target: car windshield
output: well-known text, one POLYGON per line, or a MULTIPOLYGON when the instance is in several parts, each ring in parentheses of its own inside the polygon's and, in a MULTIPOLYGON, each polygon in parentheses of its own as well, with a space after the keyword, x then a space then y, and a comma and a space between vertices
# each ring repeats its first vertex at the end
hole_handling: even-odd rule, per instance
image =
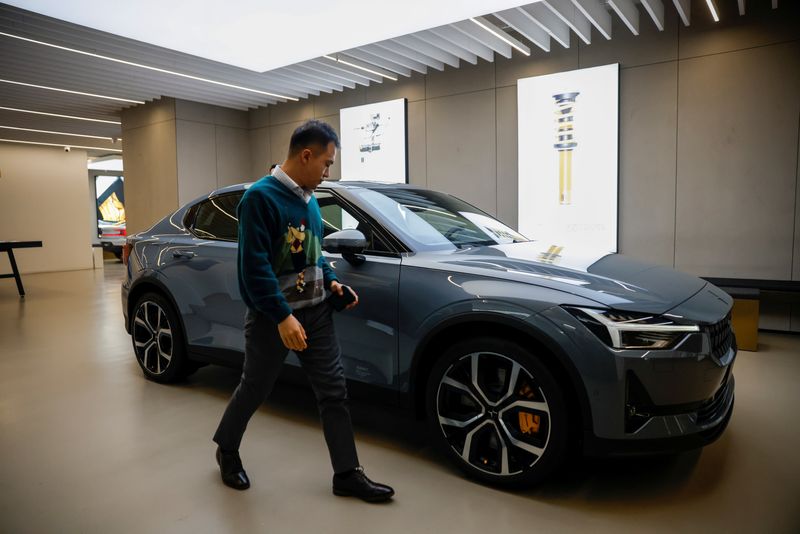
POLYGON ((528 241, 525 237, 477 208, 455 197, 435 191, 399 188, 395 189, 354 189, 353 193, 365 203, 379 212, 388 227, 416 250, 439 250, 521 242, 528 241))

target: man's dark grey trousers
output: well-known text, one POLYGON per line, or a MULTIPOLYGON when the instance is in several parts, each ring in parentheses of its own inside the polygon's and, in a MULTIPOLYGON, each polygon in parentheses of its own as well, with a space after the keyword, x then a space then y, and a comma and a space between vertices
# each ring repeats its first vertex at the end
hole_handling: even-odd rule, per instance
MULTIPOLYGON (((296 310, 292 313, 304 327, 307 337, 307 349, 297 354, 314 391, 322 420, 323 429, 334 472, 339 474, 359 466, 354 440, 352 425, 347 405, 347 392, 339 345, 335 332, 332 315, 332 307, 326 302, 311 307, 296 310)), ((223 450, 238 450, 249 420, 272 390, 288 352, 279 335, 276 323, 267 316, 249 308, 245 318, 245 354, 244 367, 240 382, 228 405, 213 439, 223 450)))

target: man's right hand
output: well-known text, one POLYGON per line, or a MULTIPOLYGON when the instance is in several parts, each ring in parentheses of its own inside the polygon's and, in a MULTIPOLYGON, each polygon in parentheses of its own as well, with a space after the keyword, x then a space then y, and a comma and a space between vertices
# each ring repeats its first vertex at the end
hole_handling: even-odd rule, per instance
POLYGON ((282 341, 289 350, 300 351, 307 349, 307 345, 306 341, 307 337, 304 329, 300 322, 291 314, 278 324, 278 330, 282 341))

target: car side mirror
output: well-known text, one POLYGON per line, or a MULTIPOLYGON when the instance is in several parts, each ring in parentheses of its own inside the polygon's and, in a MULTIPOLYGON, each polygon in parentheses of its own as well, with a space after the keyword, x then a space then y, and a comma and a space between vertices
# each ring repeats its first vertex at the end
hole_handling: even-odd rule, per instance
POLYGON ((363 263, 367 260, 361 254, 366 247, 367 243, 366 239, 363 233, 354 229, 347 229, 342 231, 334 232, 323 239, 322 246, 323 250, 330 253, 341 253, 345 260, 354 265, 358 265, 363 263))
POLYGON ((342 231, 334 232, 323 239, 322 246, 323 250, 330 253, 347 253, 358 254, 362 253, 367 244, 366 239, 363 233, 354 229, 347 229, 342 231))

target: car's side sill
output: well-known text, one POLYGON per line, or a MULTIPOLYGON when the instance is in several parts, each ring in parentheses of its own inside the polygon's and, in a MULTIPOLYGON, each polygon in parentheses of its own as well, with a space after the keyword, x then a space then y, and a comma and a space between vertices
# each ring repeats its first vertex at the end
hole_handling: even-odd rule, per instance
MULTIPOLYGON (((408 399, 398 391, 384 387, 347 379, 348 394, 355 399, 392 406, 404 406, 408 404, 408 399)), ((190 359, 195 361, 235 368, 241 368, 244 360, 244 353, 235 350, 188 345, 188 355, 190 359)), ((302 369, 285 363, 281 372, 280 380, 295 384, 299 384, 310 387, 307 379, 302 369)))

